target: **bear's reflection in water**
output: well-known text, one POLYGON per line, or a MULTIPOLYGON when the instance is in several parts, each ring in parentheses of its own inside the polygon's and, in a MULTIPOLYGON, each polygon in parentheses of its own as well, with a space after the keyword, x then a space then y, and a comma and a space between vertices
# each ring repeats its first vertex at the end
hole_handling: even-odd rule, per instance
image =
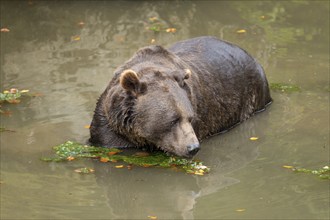
POLYGON ((135 167, 131 170, 121 169, 117 169, 113 165, 96 163, 97 168, 96 177, 97 184, 103 189, 110 210, 116 218, 127 219, 144 219, 149 215, 156 215, 160 219, 174 219, 178 218, 189 219, 194 219, 194 207, 197 203, 197 199, 217 192, 223 188, 238 183, 239 179, 231 178, 229 174, 236 170, 244 167, 258 157, 258 149, 266 139, 264 134, 268 112, 268 110, 248 120, 226 133, 205 140, 202 144, 202 150, 197 154, 196 158, 203 160, 205 164, 211 167, 211 172, 203 176, 197 176, 171 170, 158 168, 143 168, 135 167), (256 135, 263 137, 256 141, 250 141, 249 138, 256 135))

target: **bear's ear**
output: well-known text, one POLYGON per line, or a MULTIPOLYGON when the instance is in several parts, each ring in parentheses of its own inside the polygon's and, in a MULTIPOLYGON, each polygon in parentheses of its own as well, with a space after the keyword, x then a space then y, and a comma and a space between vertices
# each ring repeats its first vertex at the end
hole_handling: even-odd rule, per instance
POLYGON ((120 85, 126 90, 132 92, 136 95, 136 94, 145 92, 146 88, 146 84, 145 83, 141 83, 136 72, 130 69, 129 69, 122 72, 119 81, 120 81, 120 85))
POLYGON ((191 74, 191 70, 189 69, 185 69, 185 72, 184 79, 186 79, 190 78, 191 74))
POLYGON ((122 72, 120 78, 120 84, 125 90, 132 91, 136 91, 139 86, 139 79, 135 71, 129 69, 122 72))
POLYGON ((191 70, 189 69, 184 69, 184 73, 183 71, 177 72, 176 70, 174 73, 174 78, 181 87, 184 87, 186 84, 185 80, 189 79, 191 75, 191 70))

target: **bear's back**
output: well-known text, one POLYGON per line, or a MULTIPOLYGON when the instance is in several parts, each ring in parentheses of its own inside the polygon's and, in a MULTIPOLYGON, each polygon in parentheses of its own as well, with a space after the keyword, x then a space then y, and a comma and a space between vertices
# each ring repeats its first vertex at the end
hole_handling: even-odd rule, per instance
POLYGON ((207 69, 213 73, 220 73, 223 75, 231 75, 231 77, 236 74, 240 74, 243 70, 245 73, 247 68, 251 68, 255 69, 256 62, 246 51, 242 49, 237 46, 225 41, 220 40, 214 37, 206 36, 191 39, 179 42, 171 46, 168 50, 175 54, 183 60, 191 65, 195 66, 200 69, 205 66, 208 68, 202 68, 203 69, 207 69))

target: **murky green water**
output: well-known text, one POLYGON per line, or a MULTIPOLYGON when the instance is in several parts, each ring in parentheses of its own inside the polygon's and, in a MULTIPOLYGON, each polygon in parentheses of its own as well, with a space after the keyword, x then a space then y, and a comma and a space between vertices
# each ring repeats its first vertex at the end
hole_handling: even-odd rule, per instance
POLYGON ((2 110, 11 110, 12 116, 1 115, 1 126, 16 132, 1 132, 1 194, 0 219, 146 219, 150 216, 156 216, 160 219, 329 219, 329 182, 307 174, 295 174, 281 166, 291 165, 309 168, 318 168, 329 164, 329 1, 230 1, 163 1, 1 1, 1 28, 7 27, 10 32, 1 32, 1 90, 15 87, 41 93, 41 97, 23 99, 21 103, 16 105, 2 104, 2 110), (149 45, 153 39, 159 44, 167 46, 176 41, 202 35, 212 35, 238 44, 257 57, 264 67, 270 82, 292 83, 301 87, 301 92, 288 93, 272 92, 274 102, 268 110, 254 117, 227 133, 204 141, 198 157, 212 167, 212 172, 205 176, 193 176, 169 170, 148 168, 116 169, 111 165, 88 160, 83 160, 65 163, 46 163, 39 160, 41 156, 49 155, 53 146, 69 140, 84 142, 90 134, 84 126, 90 123, 96 100, 109 81, 115 68, 129 58, 140 47, 149 45), (72 170, 85 166, 94 167, 96 174, 84 175, 77 174, 72 170), (176 28, 176 33, 166 33, 165 28, 176 28), (250 136, 260 137, 257 141, 249 141, 250 136))

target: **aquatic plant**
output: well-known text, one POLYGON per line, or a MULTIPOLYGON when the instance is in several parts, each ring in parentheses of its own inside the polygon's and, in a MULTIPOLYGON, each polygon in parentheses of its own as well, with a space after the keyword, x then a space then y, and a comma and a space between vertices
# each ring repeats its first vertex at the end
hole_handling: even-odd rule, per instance
MULTIPOLYGON (((127 168, 129 169, 133 165, 143 167, 156 167, 169 168, 174 167, 187 173, 199 175, 203 175, 209 172, 210 168, 204 165, 201 161, 193 160, 187 160, 187 159, 174 156, 170 156, 162 152, 155 152, 149 153, 143 152, 139 152, 132 155, 125 155, 120 153, 124 152, 116 148, 108 148, 83 145, 77 142, 67 141, 66 143, 53 147, 56 155, 55 157, 47 158, 40 158, 44 161, 52 161, 56 162, 65 161, 71 161, 77 158, 90 158, 99 159, 100 162, 115 162, 122 161, 128 164, 127 168)), ((124 166, 121 165, 117 167, 115 168, 121 168, 124 166)))
POLYGON ((25 93, 27 93, 30 91, 28 90, 19 90, 15 88, 11 88, 10 90, 6 90, 1 93, 0 94, 0 102, 4 102, 5 101, 9 103, 18 103, 20 102, 19 98, 25 93))
POLYGON ((296 92, 301 91, 300 87, 296 85, 291 84, 279 83, 270 83, 270 89, 277 91, 286 92, 296 92))
POLYGON ((295 168, 291 169, 295 172, 302 173, 310 173, 318 176, 319 178, 324 179, 330 179, 330 170, 329 166, 325 166, 319 169, 314 170, 302 168, 295 168))
MULTIPOLYGON (((0 103, 7 102, 12 104, 16 104, 20 103, 20 97, 23 95, 27 94, 30 91, 28 90, 19 90, 15 88, 11 88, 10 90, 6 90, 1 93, 0 94, 0 103)), ((2 106, 0 105, 0 113, 6 115, 11 115, 11 111, 3 111, 1 108, 2 106)), ((13 131, 8 129, 1 127, 0 130, 0 132, 9 131, 13 131)))
POLYGON ((329 166, 325 166, 319 169, 317 169, 311 170, 313 169, 299 168, 285 165, 283 168, 291 169, 293 171, 299 173, 308 173, 316 175, 320 178, 323 179, 330 179, 330 170, 329 166))

